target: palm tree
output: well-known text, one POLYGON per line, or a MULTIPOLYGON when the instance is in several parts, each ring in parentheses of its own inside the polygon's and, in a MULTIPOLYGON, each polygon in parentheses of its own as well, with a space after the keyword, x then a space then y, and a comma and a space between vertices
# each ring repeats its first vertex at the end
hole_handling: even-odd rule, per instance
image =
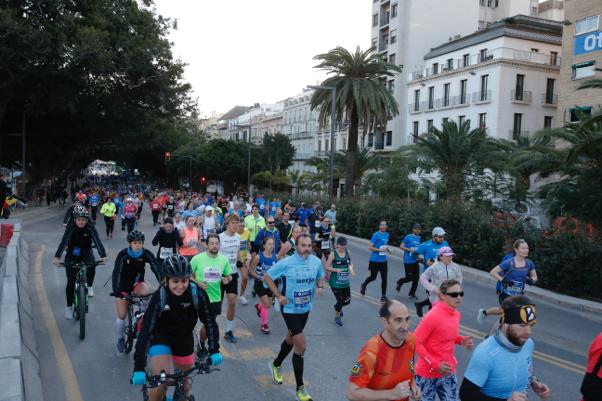
MULTIPOLYGON (((358 134, 360 126, 366 131, 373 129, 378 125, 385 125, 389 117, 399 114, 397 103, 392 94, 382 83, 388 77, 393 77, 402 70, 397 66, 386 62, 377 54, 373 53, 373 48, 362 52, 359 47, 352 53, 341 47, 337 47, 324 54, 318 54, 313 58, 320 62, 314 67, 326 71, 330 76, 320 84, 324 86, 336 87, 335 111, 335 120, 340 121, 349 120, 348 145, 345 161, 345 191, 347 196, 353 196, 353 186, 356 181, 356 154, 358 147, 358 134)), ((320 108, 319 121, 322 127, 328 126, 331 110, 331 91, 326 89, 317 89, 311 99, 311 109, 320 108)))
MULTIPOLYGON (((356 190, 360 189, 362 183, 362 179, 368 171, 378 169, 381 159, 379 155, 369 151, 369 149, 365 148, 355 153, 355 160, 354 183, 356 190)), ((345 167, 347 156, 346 157, 347 151, 343 151, 338 153, 338 160, 335 160, 335 169, 339 168, 341 171, 345 171, 345 167)), ((336 179, 336 173, 335 175, 335 181, 336 179)))
POLYGON ((289 181, 290 180, 291 185, 296 188, 297 194, 298 197, 304 188, 306 184, 307 180, 307 173, 297 170, 292 170, 288 172, 289 181))
POLYGON ((433 128, 430 132, 417 137, 415 144, 406 146, 401 149, 401 153, 427 173, 436 172, 440 173, 445 193, 454 201, 459 202, 464 191, 467 177, 482 173, 485 168, 489 168, 495 171, 501 168, 502 155, 498 142, 487 136, 486 131, 481 128, 470 130, 470 121, 465 121, 459 125, 452 121, 447 121, 442 124, 442 129, 433 128))

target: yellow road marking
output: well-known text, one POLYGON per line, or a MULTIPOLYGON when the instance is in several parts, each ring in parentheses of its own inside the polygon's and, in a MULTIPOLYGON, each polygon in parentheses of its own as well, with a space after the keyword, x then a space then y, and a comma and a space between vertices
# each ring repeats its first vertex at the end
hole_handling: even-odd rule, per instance
MULTIPOLYGON (((585 371, 586 367, 561 358, 557 357, 538 351, 534 351, 533 356, 534 358, 569 371, 582 375, 585 371)), ((478 330, 462 325, 460 325, 460 332, 465 335, 469 335, 478 339, 484 339, 487 334, 478 330)), ((352 290, 352 296, 365 302, 379 306, 381 305, 380 301, 367 295, 363 296, 358 292, 352 290)), ((410 314, 416 316, 414 312, 410 311, 410 314)))
POLYGON ((247 361, 251 360, 264 359, 274 359, 276 355, 273 350, 267 347, 257 347, 255 348, 247 349, 239 351, 242 359, 247 361))
POLYGON ((35 284, 43 316, 50 335, 51 342, 58 365, 61 378, 64 384, 65 395, 67 401, 83 401, 76 375, 52 311, 44 285, 41 269, 42 259, 47 246, 43 245, 36 255, 35 266, 35 284))

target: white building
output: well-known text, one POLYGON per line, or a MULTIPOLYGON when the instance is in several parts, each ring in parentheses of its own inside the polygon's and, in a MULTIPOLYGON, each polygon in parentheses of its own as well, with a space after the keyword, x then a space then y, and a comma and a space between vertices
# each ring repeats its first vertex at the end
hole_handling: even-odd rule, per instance
POLYGON ((228 122, 228 127, 229 139, 236 141, 240 141, 247 142, 250 136, 256 144, 262 143, 263 133, 260 134, 258 130, 259 126, 257 125, 262 119, 262 117, 277 115, 282 113, 283 102, 274 104, 257 103, 242 114, 230 119, 228 122))
POLYGON ((484 29, 434 48, 425 56, 423 68, 408 74, 408 96, 405 102, 407 109, 407 130, 406 143, 411 143, 414 137, 426 132, 433 127, 440 128, 442 122, 448 119, 458 122, 471 120, 471 128, 484 127, 490 136, 511 140, 518 134, 528 135, 545 127, 553 127, 557 104, 557 83, 559 79, 562 24, 558 22, 523 16, 518 16, 489 25, 484 29))
POLYGON ((283 110, 283 116, 282 133, 289 136, 291 142, 295 148, 295 154, 291 168, 292 170, 312 172, 313 167, 305 165, 305 161, 314 156, 315 148, 315 143, 319 125, 318 120, 319 110, 312 111, 310 107, 310 101, 314 90, 304 90, 303 92, 285 100, 283 110))
POLYGON ((372 45, 380 55, 392 63, 402 66, 403 72, 384 84, 392 90, 399 105, 399 115, 390 121, 385 129, 372 135, 367 135, 367 141, 372 140, 372 148, 391 150, 408 143, 407 99, 408 95, 408 73, 422 68, 424 64, 424 55, 429 49, 447 41, 451 41, 485 28, 487 24, 518 14, 537 16, 539 9, 539 0, 377 0, 373 0, 372 19, 372 45))

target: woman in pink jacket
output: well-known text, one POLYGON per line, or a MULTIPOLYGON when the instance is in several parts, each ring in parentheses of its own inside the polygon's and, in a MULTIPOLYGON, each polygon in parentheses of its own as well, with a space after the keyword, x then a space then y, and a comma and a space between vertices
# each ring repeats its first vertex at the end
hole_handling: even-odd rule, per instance
POLYGON ((474 342, 470 336, 464 337, 459 335, 460 312, 458 312, 464 293, 459 282, 454 279, 443 281, 439 287, 438 300, 433 307, 420 322, 415 331, 416 345, 416 352, 419 358, 415 368, 416 378, 416 384, 420 387, 422 394, 421 401, 435 401, 437 394, 440 401, 459 401, 457 378, 455 374, 457 362, 454 356, 454 345, 461 345, 471 351, 474 342))

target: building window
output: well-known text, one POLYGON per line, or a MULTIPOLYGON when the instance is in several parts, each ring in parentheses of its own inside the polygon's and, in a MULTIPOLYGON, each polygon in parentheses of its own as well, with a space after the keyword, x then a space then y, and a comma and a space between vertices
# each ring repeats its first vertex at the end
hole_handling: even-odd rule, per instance
POLYGON ((375 27, 378 25, 378 14, 373 14, 373 17, 372 26, 375 27))
POLYGON ((396 43, 397 30, 392 30, 390 34, 390 44, 392 44, 396 43))
POLYGON ((394 64, 395 64, 396 60, 396 55, 394 54, 390 54, 389 57, 389 63, 394 64))
POLYGON ((460 104, 466 104, 467 102, 467 79, 465 79, 460 81, 460 104))
POLYGON ((583 63, 572 65, 572 80, 576 80, 589 77, 594 76, 595 72, 595 61, 589 61, 583 63))
POLYGON ((449 118, 445 117, 443 118, 442 119, 442 125, 448 122, 449 120, 449 118))
POLYGON ((444 89, 443 106, 445 107, 449 107, 450 105, 450 83, 446 83, 445 85, 444 83, 444 89))
POLYGON ((392 131, 387 131, 386 134, 386 146, 391 146, 392 144, 392 131))
POLYGON ((430 133, 432 131, 433 127, 433 121, 434 120, 431 119, 427 120, 427 132, 430 133))
POLYGON ((575 35, 580 35, 588 32, 597 31, 599 24, 599 15, 589 17, 576 21, 575 26, 575 35))
POLYGON ((521 134, 522 126, 522 114, 520 113, 515 113, 514 115, 513 126, 513 130, 512 135, 513 133, 512 139, 517 139, 517 137, 521 134))
POLYGON ((329 150, 329 139, 325 139, 325 146, 324 150, 327 151, 329 150))
POLYGON ((318 140, 318 152, 321 152, 322 148, 322 141, 320 140, 318 140))
POLYGON ((554 66, 559 66, 559 61, 558 52, 556 52, 552 51, 551 53, 550 51, 550 64, 554 66))
POLYGON ((393 4, 391 7, 391 18, 395 18, 398 14, 398 4, 393 4))
POLYGON ((524 99, 524 81, 525 75, 521 74, 517 74, 516 77, 515 91, 515 95, 514 100, 521 101, 525 100, 524 99))
POLYGON ((486 26, 486 24, 484 20, 479 20, 478 23, 478 27, 479 31, 480 29, 484 29, 486 26))
POLYGON ((387 87, 390 93, 393 94, 395 89, 394 79, 387 82, 387 87))
POLYGON ((342 140, 342 149, 340 150, 347 150, 347 140, 348 139, 344 138, 342 140))
POLYGON ((531 48, 531 52, 536 53, 540 52, 539 51, 539 49, 535 48, 531 48))
POLYGON ((545 100, 545 104, 554 104, 554 95, 555 79, 549 78, 547 80, 546 87, 545 100))
POLYGON ((432 68, 432 73, 434 74, 438 74, 439 70, 439 64, 437 63, 433 63, 432 68))
POLYGON ((469 66, 469 59, 470 55, 468 54, 464 54, 462 57, 462 66, 465 67, 469 66))
POLYGON ((479 128, 485 128, 487 127, 487 123, 486 118, 487 114, 485 113, 479 113, 479 128))
POLYGON ((372 38, 372 48, 376 49, 377 45, 377 43, 378 39, 376 38, 372 38))
POLYGON ((428 88, 428 108, 429 110, 434 108, 434 86, 432 86, 428 88))
POLYGON ((373 147, 374 139, 374 135, 373 133, 369 133, 368 136, 368 147, 373 147))
POLYGON ((479 53, 479 61, 482 62, 483 62, 489 59, 489 57, 487 53, 487 48, 483 48, 485 49, 481 49, 479 53))
POLYGON ((552 116, 544 116, 544 127, 542 128, 547 129, 552 128, 553 118, 552 116))
POLYGON ((458 122, 460 126, 465 123, 466 119, 466 116, 464 115, 462 115, 458 117, 458 122))
POLYGON ((446 66, 446 67, 448 70, 452 70, 453 68, 453 58, 449 58, 451 59, 447 59, 446 66))
POLYGON ((420 94, 420 90, 418 89, 414 91, 414 111, 419 111, 420 94))
POLYGON ((581 121, 581 117, 589 118, 591 115, 592 106, 583 106, 581 107, 577 107, 569 109, 570 117, 570 122, 574 122, 581 121))
POLYGON ((481 76, 480 91, 479 101, 483 101, 487 100, 488 82, 488 74, 481 76))
POLYGON ((414 144, 417 140, 418 135, 419 137, 419 123, 418 121, 414 121, 413 124, 413 130, 414 144))

